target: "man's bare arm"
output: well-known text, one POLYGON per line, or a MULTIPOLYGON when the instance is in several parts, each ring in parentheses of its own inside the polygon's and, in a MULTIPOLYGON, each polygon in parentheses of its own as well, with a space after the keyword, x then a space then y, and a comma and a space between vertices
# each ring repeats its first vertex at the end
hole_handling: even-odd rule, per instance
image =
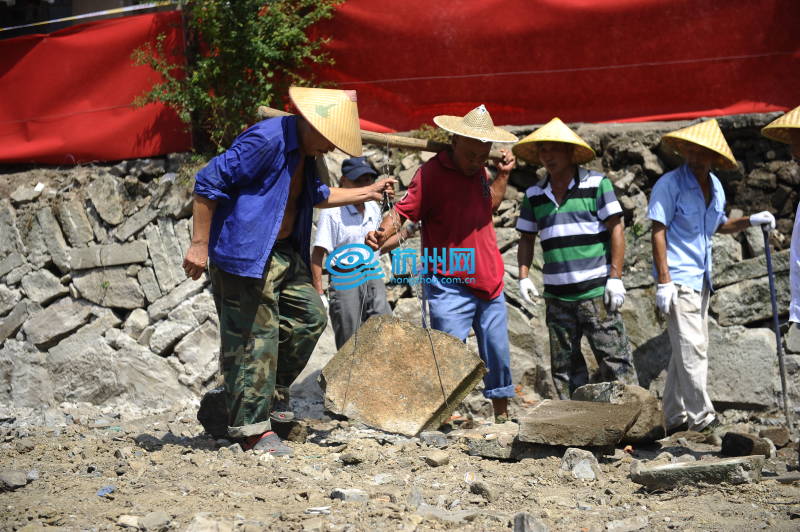
POLYGON ((667 261, 667 255, 666 246, 667 242, 666 235, 666 226, 659 222, 653 221, 652 226, 652 248, 654 264, 656 268, 658 279, 658 284, 665 284, 671 282, 671 278, 667 261))
POLYGON ((315 246, 312 252, 310 265, 311 269, 312 284, 318 293, 321 294, 324 292, 322 288, 322 274, 323 268, 322 266, 326 250, 319 246, 315 246))
POLYGON ((604 223, 610 234, 611 254, 611 264, 609 277, 613 278, 621 278, 624 260, 625 248, 624 225, 620 215, 615 215, 607 219, 604 223))
POLYGON ((211 222, 217 205, 217 200, 212 200, 195 194, 193 201, 193 227, 192 240, 183 263, 183 267, 187 276, 195 280, 199 278, 206 269, 208 261, 208 248, 211 222))
POLYGON ((517 257, 520 279, 526 279, 529 273, 529 269, 532 263, 534 254, 534 246, 536 235, 535 233, 528 233, 520 232, 520 239, 518 243, 518 250, 517 257))

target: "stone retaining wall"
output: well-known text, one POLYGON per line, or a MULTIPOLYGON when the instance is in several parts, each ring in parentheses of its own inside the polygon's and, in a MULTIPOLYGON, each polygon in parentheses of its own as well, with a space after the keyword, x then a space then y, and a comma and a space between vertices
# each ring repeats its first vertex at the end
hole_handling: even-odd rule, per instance
MULTIPOLYGON (((1 174, 0 188, 8 191, 0 209, 0 406, 15 408, 43 408, 65 402, 164 408, 195 400, 214 383, 218 356, 218 325, 206 276, 197 281, 186 280, 181 263, 190 239, 191 179, 177 173, 184 156, 172 155, 162 159, 124 161, 112 166, 85 166, 67 170, 39 169, 1 174)), ((714 253, 716 290, 711 300, 710 392, 719 405, 766 409, 775 405, 780 392, 762 237, 758 227, 739 235, 716 235, 714 253)), ((655 315, 649 223, 646 217, 647 198, 654 181, 677 161, 656 147, 661 134, 689 123, 578 125, 578 132, 598 150, 593 167, 609 174, 625 211, 627 249, 624 280, 629 293, 623 311, 642 386, 661 393, 669 352, 665 326, 655 315)), ((759 130, 774 115, 742 115, 719 120, 742 167, 722 175, 732 216, 768 209, 778 216, 778 230, 771 235, 780 309, 785 314, 788 308, 788 247, 792 220, 800 193, 800 172, 784 146, 759 137, 759 130)), ((517 232, 513 229, 523 189, 537 180, 535 169, 523 165, 512 173, 510 188, 495 218, 499 246, 505 262, 513 374, 525 398, 553 396, 549 373, 549 352, 543 300, 527 306, 517 292, 517 232)), ((419 165, 433 154, 386 153, 368 146, 365 154, 380 169, 386 168, 407 185, 419 165)), ((321 340, 311 363, 295 386, 298 397, 316 401, 315 374, 334 352, 330 326, 321 340)), ((418 320, 420 306, 407 286, 389 286, 389 298, 397 316, 418 320)), ((787 363, 794 391, 800 380, 800 339, 789 338, 787 363)), ((541 291, 541 248, 537 246, 532 277, 541 291)), ((337 182, 342 155, 327 156, 332 181, 337 182)), ((468 401, 467 408, 478 412, 487 405, 475 394, 468 401)), ((513 128, 521 136, 534 127, 513 128)), ((419 247, 418 237, 406 245, 419 247)))

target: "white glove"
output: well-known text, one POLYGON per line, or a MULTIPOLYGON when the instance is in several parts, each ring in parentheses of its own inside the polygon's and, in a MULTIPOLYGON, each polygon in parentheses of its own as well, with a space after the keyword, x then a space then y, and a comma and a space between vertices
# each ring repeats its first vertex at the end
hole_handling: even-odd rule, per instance
POLYGON ((664 284, 657 284, 656 301, 656 307, 665 315, 669 315, 671 307, 677 296, 677 290, 673 282, 669 282, 664 284))
POLYGON ((534 303, 532 298, 540 296, 535 286, 532 281, 528 278, 524 278, 519 281, 519 286, 520 292, 524 301, 530 304, 534 303))
POLYGON ((621 307, 625 299, 626 291, 622 280, 618 278, 608 278, 605 286, 604 301, 607 308, 610 312, 615 312, 621 307))
POLYGON ((329 309, 329 303, 327 298, 325 294, 319 294, 319 296, 326 311, 329 309))
POLYGON ((749 216, 749 221, 751 226, 760 225, 769 225, 769 230, 774 230, 776 226, 775 218, 771 212, 767 211, 762 211, 757 213, 756 213, 749 216))

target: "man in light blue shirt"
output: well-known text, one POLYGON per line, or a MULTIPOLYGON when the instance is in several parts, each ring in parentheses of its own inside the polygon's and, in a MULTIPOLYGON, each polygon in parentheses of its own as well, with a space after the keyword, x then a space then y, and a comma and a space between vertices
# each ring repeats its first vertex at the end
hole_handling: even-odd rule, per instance
POLYGON ((657 283, 656 306, 668 319, 668 330, 672 350, 663 398, 664 415, 667 434, 689 429, 710 434, 719 424, 707 390, 708 305, 711 286, 712 259, 711 246, 713 233, 735 233, 754 225, 768 224, 772 228, 776 227, 774 216, 766 211, 746 217, 729 219, 724 215, 725 195, 719 179, 711 172, 712 167, 736 168, 737 164, 715 119, 666 134, 661 141, 684 157, 685 164, 663 175, 654 186, 649 204, 648 217, 653 221, 652 238, 654 273, 657 283))

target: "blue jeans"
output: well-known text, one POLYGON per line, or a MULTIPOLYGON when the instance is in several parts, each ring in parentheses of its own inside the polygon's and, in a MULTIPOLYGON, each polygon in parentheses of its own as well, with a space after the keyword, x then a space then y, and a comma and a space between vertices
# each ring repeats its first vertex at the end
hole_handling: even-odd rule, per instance
POLYGON ((503 292, 495 299, 488 301, 478 298, 463 284, 447 283, 435 276, 430 278, 430 283, 424 283, 425 295, 428 301, 431 327, 456 337, 465 342, 471 327, 475 331, 480 356, 489 371, 484 378, 484 396, 493 399, 514 397, 515 393, 510 370, 510 359, 508 335, 507 311, 503 292))

